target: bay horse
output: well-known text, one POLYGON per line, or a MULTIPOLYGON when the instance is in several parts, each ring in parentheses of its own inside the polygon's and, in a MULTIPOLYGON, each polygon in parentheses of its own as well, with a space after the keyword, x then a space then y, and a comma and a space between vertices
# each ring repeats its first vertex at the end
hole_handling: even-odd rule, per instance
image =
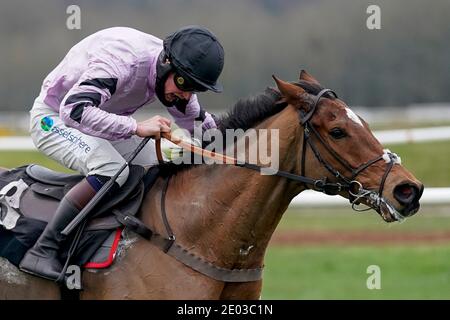
MULTIPOLYGON (((145 197, 139 216, 144 223, 159 234, 166 234, 166 228, 161 218, 161 193, 166 191, 165 210, 177 243, 208 262, 224 269, 253 269, 263 266, 265 253, 272 235, 292 199, 306 188, 347 197, 353 204, 364 203, 375 209, 385 221, 390 222, 412 215, 418 211, 423 184, 401 165, 397 155, 385 151, 371 132, 366 122, 351 111, 346 104, 335 96, 331 90, 324 89, 315 78, 302 70, 298 82, 290 83, 275 78, 277 87, 251 98, 243 99, 226 115, 221 118, 219 129, 279 129, 279 168, 295 177, 305 177, 305 183, 288 176, 262 175, 256 171, 232 165, 196 165, 174 173, 166 190, 163 179, 159 178, 145 197), (314 182, 307 183, 306 178, 314 182)), ((80 299, 259 299, 262 288, 262 279, 244 282, 219 281, 196 271, 163 252, 152 243, 132 233, 125 233, 125 244, 110 268, 93 272, 84 272, 80 299)), ((22 273, 2 258, 0 264, 0 299, 60 299, 59 287, 54 283, 22 273)))

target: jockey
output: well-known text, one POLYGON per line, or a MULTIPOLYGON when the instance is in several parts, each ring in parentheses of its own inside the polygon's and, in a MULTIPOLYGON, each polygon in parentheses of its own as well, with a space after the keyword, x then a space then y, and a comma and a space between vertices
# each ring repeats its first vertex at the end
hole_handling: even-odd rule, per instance
MULTIPOLYGON (((128 155, 132 153, 144 137, 157 136, 162 132, 170 132, 171 121, 159 115, 138 123, 131 115, 146 103, 155 101, 156 97, 164 104, 179 126, 192 132, 197 123, 205 130, 216 127, 214 117, 200 106, 195 92, 209 91, 222 92, 222 86, 216 82, 224 66, 224 51, 217 38, 206 28, 195 26, 189 26, 180 29, 162 40, 131 28, 117 27, 102 30, 89 36, 71 48, 63 60, 46 78, 30 112, 30 133, 35 146, 46 155, 68 168, 78 171, 87 177, 69 191, 62 200, 54 215, 35 245, 26 254, 20 264, 20 270, 54 280, 58 277, 63 268, 58 258, 58 249, 65 239, 61 232, 94 196, 107 181, 119 171, 128 155)), ((158 163, 154 144, 151 140, 135 159, 133 163, 148 167, 158 163)), ((127 167, 116 180, 116 189, 122 186, 130 174, 127 167)))

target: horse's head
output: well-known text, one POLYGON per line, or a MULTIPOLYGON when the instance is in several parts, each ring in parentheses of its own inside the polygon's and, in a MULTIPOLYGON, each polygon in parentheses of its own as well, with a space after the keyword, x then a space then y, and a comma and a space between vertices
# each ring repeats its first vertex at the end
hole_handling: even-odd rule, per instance
POLYGON ((285 102, 297 109, 299 113, 298 135, 303 134, 303 144, 299 148, 301 167, 301 175, 318 179, 315 189, 330 194, 339 194, 349 199, 354 209, 358 211, 356 204, 363 203, 376 210, 386 222, 390 222, 403 219, 416 213, 420 209, 419 200, 423 191, 423 184, 401 165, 399 157, 388 150, 384 149, 371 132, 366 122, 358 116, 341 100, 331 90, 323 89, 319 82, 303 70, 298 83, 290 83, 274 78, 285 102))

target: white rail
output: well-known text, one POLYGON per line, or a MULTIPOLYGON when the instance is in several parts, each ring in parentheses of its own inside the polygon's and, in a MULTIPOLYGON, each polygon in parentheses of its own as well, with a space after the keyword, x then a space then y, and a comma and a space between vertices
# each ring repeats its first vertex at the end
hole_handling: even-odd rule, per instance
MULTIPOLYGON (((379 131, 375 131, 374 134, 382 144, 392 144, 414 142, 421 142, 443 140, 450 140, 450 127, 445 127, 418 128, 410 129, 391 130, 379 131)), ((31 151, 36 149, 29 137, 0 137, 0 150, 16 150, 14 151, 22 150, 26 151, 27 150, 31 151)))
POLYGON ((0 137, 0 150, 17 151, 31 151, 36 150, 36 149, 30 137, 0 137))
MULTIPOLYGON (((309 190, 306 190, 292 200, 290 207, 327 207, 346 206, 350 206, 349 201, 341 196, 330 196, 317 192, 309 190)), ((425 188, 423 194, 421 198, 420 203, 426 205, 439 205, 450 204, 450 188, 425 188)))
POLYGON ((374 134, 377 138, 382 144, 395 144, 399 143, 420 142, 432 141, 445 140, 450 140, 450 127, 445 127, 418 128, 407 129, 391 130, 379 131, 375 131, 374 134))

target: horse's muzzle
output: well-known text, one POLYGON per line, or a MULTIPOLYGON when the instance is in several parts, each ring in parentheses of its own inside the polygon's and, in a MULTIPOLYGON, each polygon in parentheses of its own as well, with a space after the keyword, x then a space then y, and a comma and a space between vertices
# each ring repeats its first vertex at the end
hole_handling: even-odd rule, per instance
POLYGON ((401 211, 402 216, 407 217, 411 216, 418 212, 420 207, 419 200, 423 193, 424 187, 422 184, 418 185, 410 183, 403 183, 396 186, 393 191, 394 197, 404 208, 401 211))

